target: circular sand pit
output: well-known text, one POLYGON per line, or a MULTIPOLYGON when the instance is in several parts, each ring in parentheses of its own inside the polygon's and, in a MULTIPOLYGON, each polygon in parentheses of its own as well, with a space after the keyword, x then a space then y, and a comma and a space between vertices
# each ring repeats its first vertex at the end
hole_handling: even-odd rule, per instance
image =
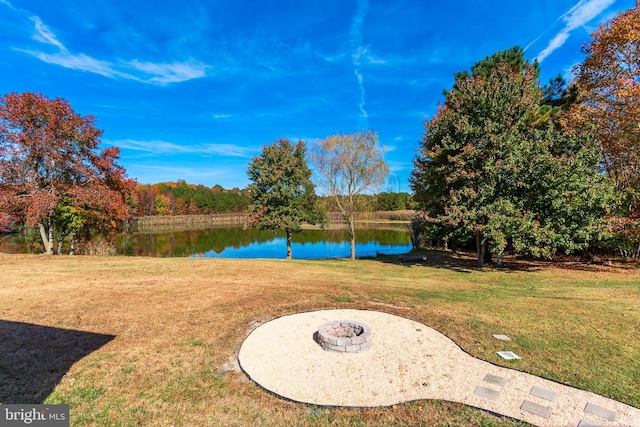
POLYGON ((377 407, 424 399, 436 399, 461 403, 544 427, 584 425, 597 410, 616 422, 603 422, 602 417, 597 424, 640 427, 640 409, 601 396, 518 371, 491 364, 468 355, 447 337, 423 324, 391 314, 367 310, 337 309, 293 314, 274 319, 261 325, 250 333, 239 350, 238 361, 243 371, 254 381, 267 390, 289 400, 324 406, 377 407), (344 320, 347 324, 358 323, 351 331, 352 336, 363 336, 365 323, 375 332, 375 344, 367 351, 358 354, 345 351, 325 351, 317 342, 320 335, 318 325, 334 324, 332 319, 358 319, 358 322, 344 320), (535 389, 556 396, 553 401, 541 401, 535 389))

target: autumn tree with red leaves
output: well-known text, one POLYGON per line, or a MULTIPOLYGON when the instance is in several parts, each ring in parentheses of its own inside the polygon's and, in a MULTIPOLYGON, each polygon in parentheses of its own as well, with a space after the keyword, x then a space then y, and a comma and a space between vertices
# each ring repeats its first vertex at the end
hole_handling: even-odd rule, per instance
POLYGON ((609 174, 617 184, 619 189, 632 192, 631 209, 638 209, 640 202, 640 9, 640 0, 635 7, 619 14, 610 21, 600 26, 593 34, 593 41, 582 49, 587 55, 586 59, 576 67, 576 79, 586 120, 595 124, 599 140, 604 150, 603 162, 609 174))
POLYGON ((0 211, 0 233, 3 233, 10 232, 12 228, 12 220, 10 216, 7 213, 0 211))
POLYGON ((592 124, 603 152, 602 162, 608 174, 616 184, 618 190, 624 197, 624 210, 610 220, 610 230, 612 234, 610 246, 617 249, 624 257, 640 257, 640 1, 636 1, 635 7, 620 13, 608 22, 602 25, 592 34, 594 40, 583 48, 587 58, 575 68, 578 91, 582 103, 574 109, 575 116, 586 126, 592 124))
POLYGON ((133 190, 134 182, 128 179, 124 169, 115 163, 119 156, 119 149, 114 147, 103 149, 99 148, 102 131, 95 128, 95 117, 91 115, 83 117, 75 113, 66 99, 50 99, 40 94, 26 92, 22 94, 12 93, 0 97, 0 210, 17 218, 27 226, 38 228, 46 254, 53 254, 56 238, 60 252, 62 247, 61 242, 67 238, 71 240, 71 253, 77 241, 90 238, 96 230, 109 237, 128 216, 129 210, 127 199, 133 190))

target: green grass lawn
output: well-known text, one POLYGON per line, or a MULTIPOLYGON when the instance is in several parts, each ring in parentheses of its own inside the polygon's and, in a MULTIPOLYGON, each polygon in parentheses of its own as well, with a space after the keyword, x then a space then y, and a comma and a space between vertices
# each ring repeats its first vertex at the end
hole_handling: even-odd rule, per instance
POLYGON ((607 396, 640 408, 640 269, 631 265, 597 266, 574 263, 535 263, 510 260, 508 270, 474 269, 471 257, 431 254, 423 264, 399 264, 392 258, 356 261, 320 260, 313 261, 67 257, 0 255, 0 322, 15 322, 113 337, 109 342, 64 366, 63 373, 40 373, 37 367, 47 363, 36 351, 23 350, 28 362, 20 373, 1 364, 2 356, 11 350, 11 340, 0 340, 0 401, 70 403, 72 425, 140 425, 163 426, 253 425, 337 425, 512 426, 521 424, 457 404, 437 401, 417 401, 389 408, 368 409, 320 408, 284 401, 262 390, 233 368, 234 357, 253 324, 291 313, 330 308, 352 308, 385 311, 421 322, 448 336, 472 356, 607 396), (495 353, 504 349, 517 353, 523 359, 506 362, 495 353), (33 392, 28 383, 37 377, 43 392, 33 392), (512 342, 497 341, 491 334, 506 334, 512 342))

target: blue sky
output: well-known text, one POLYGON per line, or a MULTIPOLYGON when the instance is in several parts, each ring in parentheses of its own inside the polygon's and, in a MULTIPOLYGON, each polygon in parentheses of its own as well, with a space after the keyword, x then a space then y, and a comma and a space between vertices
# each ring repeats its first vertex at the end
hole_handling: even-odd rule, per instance
POLYGON ((138 183, 184 180, 197 184, 244 188, 249 182, 245 172, 249 161, 266 145, 282 137, 310 142, 319 138, 365 129, 377 131, 392 173, 384 191, 408 191, 408 178, 425 120, 434 114, 444 89, 451 88, 454 72, 466 69, 488 55, 518 45, 526 49, 527 58, 540 60, 543 83, 560 73, 570 79, 572 67, 583 59, 580 48, 597 26, 620 11, 634 7, 634 0, 447 1, 301 0, 226 1, 106 0, 0 0, 0 93, 37 91, 51 98, 64 97, 80 115, 95 114, 104 145, 122 148, 120 163, 138 183))

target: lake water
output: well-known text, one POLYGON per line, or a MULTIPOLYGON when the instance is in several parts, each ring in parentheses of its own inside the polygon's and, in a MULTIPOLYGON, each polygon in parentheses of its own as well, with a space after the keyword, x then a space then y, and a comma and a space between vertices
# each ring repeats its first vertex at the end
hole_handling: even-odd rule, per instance
MULTIPOLYGON (((286 241, 284 233, 253 229, 243 229, 239 227, 218 228, 160 233, 130 233, 121 235, 116 243, 118 254, 133 256, 176 257, 259 258, 286 258, 286 241)), ((298 259, 348 258, 350 254, 349 236, 346 230, 304 230, 292 236, 292 257, 298 259)), ((401 224, 393 227, 360 229, 356 231, 356 257, 372 257, 378 254, 402 254, 411 250, 411 240, 407 227, 401 224)), ((0 252, 17 253, 24 253, 28 251, 20 241, 19 236, 0 236, 0 252)))
MULTIPOLYGON (((274 233, 266 230, 248 229, 226 227, 220 228, 153 234, 144 234, 138 233, 127 236, 119 244, 119 252, 126 255, 143 255, 163 257, 181 257, 186 256, 232 258, 286 258, 286 239, 283 232, 274 233)), ((345 230, 304 230, 292 236, 292 255, 294 259, 345 258, 350 256, 349 236, 345 230)), ((370 257, 379 254, 401 254, 411 250, 411 238, 405 226, 392 229, 364 229, 356 231, 356 253, 358 257, 370 257)))

